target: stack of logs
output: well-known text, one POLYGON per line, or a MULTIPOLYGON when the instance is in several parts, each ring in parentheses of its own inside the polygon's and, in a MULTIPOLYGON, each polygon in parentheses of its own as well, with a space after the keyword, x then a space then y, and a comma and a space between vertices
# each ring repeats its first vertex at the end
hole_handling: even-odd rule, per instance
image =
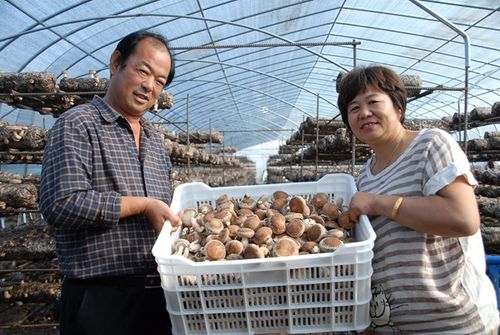
MULTIPOLYGON (((105 78, 100 78, 91 70, 88 77, 74 78, 68 78, 65 76, 61 79, 59 85, 56 84, 56 77, 53 73, 47 72, 11 73, 0 72, 0 101, 17 108, 32 110, 36 111, 43 115, 47 115, 58 116, 68 109, 76 105, 82 104, 90 101, 94 95, 104 96, 109 84, 109 79, 105 78)), ((165 109, 171 108, 173 104, 173 98, 171 94, 165 92, 160 95, 158 102, 158 108, 165 109)))
POLYGON ((40 219, 32 224, 11 226, 1 230, 0 241, 0 334, 48 334, 53 335, 58 334, 57 328, 58 324, 54 317, 54 304, 61 285, 62 278, 57 264, 54 241, 49 232, 47 226, 40 219))
POLYGON ((481 217, 481 228, 485 249, 488 254, 500 254, 500 178, 500 170, 495 168, 483 170, 475 169, 473 171, 475 177, 479 183, 475 190, 481 217))
MULTIPOLYGON (((351 161, 353 156, 351 134, 347 130, 343 122, 339 120, 322 118, 318 119, 309 117, 300 124, 299 129, 287 141, 285 145, 280 145, 279 154, 270 156, 267 164, 268 182, 313 181, 328 173, 349 173, 356 176, 359 171, 359 166, 352 167, 351 161)), ((443 120, 421 119, 408 119, 404 124, 407 129, 418 130, 425 128, 442 128, 448 125, 443 120)), ((356 142, 354 156, 356 164, 363 164, 371 155, 371 149, 364 143, 356 142)))
MULTIPOLYGON (((500 121, 500 101, 496 101, 492 106, 485 107, 483 106, 474 108, 468 115, 468 127, 470 128, 477 127, 493 123, 500 121)), ((443 117, 442 120, 446 125, 445 129, 450 131, 457 130, 464 130, 465 116, 464 114, 455 113, 452 117, 443 117)))

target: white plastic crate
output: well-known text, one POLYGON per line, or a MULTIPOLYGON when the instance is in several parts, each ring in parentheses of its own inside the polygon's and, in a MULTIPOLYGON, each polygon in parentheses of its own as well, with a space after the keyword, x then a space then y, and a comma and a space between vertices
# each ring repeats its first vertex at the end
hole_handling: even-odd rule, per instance
MULTIPOLYGON (((297 334, 357 330, 365 329, 369 324, 370 280, 372 273, 373 246, 375 234, 366 216, 362 216, 355 230, 356 242, 346 244, 332 253, 244 260, 194 262, 184 257, 172 255, 171 244, 180 236, 181 228, 170 238, 170 226, 166 224, 155 244, 153 251, 158 267, 173 327, 173 334, 253 334, 282 333, 297 334)), ((300 195, 309 200, 316 192, 326 192, 332 199, 342 197, 347 205, 356 189, 354 179, 348 174, 329 174, 315 182, 309 182, 212 188, 202 183, 189 183, 178 186, 174 193, 171 206, 174 212, 208 203, 215 207, 215 200, 224 193, 240 201, 246 193, 256 198, 265 195, 271 196, 274 191, 282 190, 291 195, 300 195)))

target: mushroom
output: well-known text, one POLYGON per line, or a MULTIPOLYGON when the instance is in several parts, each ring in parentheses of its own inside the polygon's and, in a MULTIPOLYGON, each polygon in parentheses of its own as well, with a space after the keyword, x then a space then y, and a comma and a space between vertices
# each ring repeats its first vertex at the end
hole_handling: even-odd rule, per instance
POLYGON ((254 237, 254 241, 258 246, 265 244, 266 242, 272 238, 272 229, 268 227, 261 227, 255 232, 254 237))
POLYGON ((276 241, 272 250, 272 252, 273 256, 277 257, 284 256, 291 256, 298 255, 300 246, 299 245, 296 241, 289 237, 284 236, 276 241))
POLYGON ((216 238, 223 243, 226 243, 229 239, 230 241, 230 232, 228 228, 224 228, 217 234, 216 238))
POLYGON ((287 199, 289 195, 286 192, 278 190, 279 191, 275 191, 272 196, 274 200, 280 199, 282 198, 287 199))
POLYGON ((290 236, 296 238, 298 238, 304 234, 305 229, 305 225, 302 219, 294 218, 286 225, 286 233, 290 236))
POLYGON ((331 236, 330 236, 323 238, 319 243, 319 247, 322 252, 332 252, 334 251, 343 245, 343 242, 339 239, 335 237, 331 236))
POLYGON ((285 220, 286 222, 285 216, 279 213, 278 213, 266 219, 268 222, 268 226, 272 229, 273 234, 279 235, 284 233, 286 231, 285 220))
POLYGON ((267 211, 264 209, 257 208, 255 211, 255 215, 257 215, 258 216, 260 220, 264 220, 265 219, 267 215, 267 211))
POLYGON ((254 213, 251 209, 247 208, 240 208, 236 213, 238 217, 245 216, 249 216, 254 214, 254 213))
POLYGON ((242 242, 244 246, 248 245, 248 239, 252 238, 254 236, 255 232, 254 230, 250 228, 242 227, 237 230, 237 236, 241 238, 241 242, 242 242))
POLYGON ((278 198, 273 201, 270 207, 270 208, 278 211, 282 213, 283 213, 288 203, 288 199, 286 198, 278 198))
POLYGON ((225 245, 227 255, 236 254, 240 255, 243 253, 244 247, 240 240, 229 240, 225 245))
POLYGON ((353 228, 356 223, 356 221, 355 221, 350 218, 349 212, 350 211, 346 210, 345 211, 341 213, 338 219, 338 221, 339 225, 345 229, 349 229, 353 228))
POLYGON ((215 211, 214 217, 222 221, 224 225, 229 226, 231 223, 232 215, 230 210, 226 209, 221 209, 216 212, 215 211))
POLYGON ((174 251, 173 255, 183 256, 187 257, 189 253, 189 249, 190 243, 188 240, 184 239, 177 239, 174 243, 173 245, 174 251))
POLYGON ((216 203, 216 207, 219 207, 219 205, 225 202, 230 202, 230 199, 228 195, 227 194, 223 194, 217 198, 215 202, 216 203))
POLYGON ((203 203, 205 204, 200 204, 198 207, 198 212, 204 215, 204 214, 208 213, 208 212, 213 210, 212 206, 208 203, 203 203))
POLYGON ((334 203, 328 202, 322 207, 322 214, 326 215, 330 220, 335 220, 338 218, 339 212, 338 208, 334 203))
POLYGON ((184 226, 189 227, 191 226, 192 219, 196 217, 198 213, 196 209, 194 208, 188 208, 183 211, 182 220, 182 222, 184 226))
POLYGON ((260 247, 255 244, 251 243, 246 246, 243 253, 243 257, 246 259, 263 258, 265 257, 263 252, 262 251, 260 247))
POLYGON ((313 241, 308 241, 304 243, 300 246, 299 252, 304 252, 308 254, 315 254, 320 252, 320 250, 318 245, 319 244, 313 241))
POLYGON ((193 230, 186 235, 185 239, 189 241, 191 243, 195 242, 199 242, 202 240, 202 236, 201 235, 199 232, 193 230))
POLYGON ((311 214, 309 217, 309 219, 311 219, 315 221, 315 222, 320 224, 325 225, 325 221, 320 215, 316 214, 311 214))
POLYGON ((209 260, 215 261, 224 259, 226 256, 226 249, 224 244, 220 241, 216 239, 213 239, 206 244, 204 248, 204 251, 209 260))
POLYGON ((241 208, 245 208, 249 209, 253 211, 255 208, 257 203, 250 195, 246 194, 244 196, 239 203, 239 207, 241 208))
POLYGON ((243 224, 243 227, 249 228, 255 231, 261 226, 261 222, 258 216, 257 215, 254 215, 247 217, 243 224))
POLYGON ((270 208, 271 204, 268 197, 264 195, 262 195, 257 201, 256 207, 258 208, 256 209, 266 210, 270 208))
POLYGON ((217 218, 214 218, 205 223, 205 229, 208 234, 218 234, 224 227, 223 221, 217 218))
POLYGON ((310 209, 307 204, 306 200, 301 196, 295 196, 290 199, 288 204, 290 212, 299 213, 300 213, 305 216, 308 216, 310 213, 310 209))
POLYGON ((325 227, 323 225, 319 224, 315 224, 311 226, 310 226, 306 234, 308 240, 311 241, 317 242, 319 241, 326 235, 327 231, 325 227))
POLYGON ((235 238, 237 235, 237 230, 241 227, 235 224, 231 224, 228 228, 229 232, 229 236, 232 238, 235 238))
POLYGON ((326 235, 329 236, 335 237, 342 240, 343 239, 344 239, 346 234, 342 228, 334 228, 327 231, 326 235))
POLYGON ((329 202, 329 195, 324 192, 317 192, 311 199, 310 201, 313 206, 316 210, 318 210, 322 209, 325 204, 329 202))

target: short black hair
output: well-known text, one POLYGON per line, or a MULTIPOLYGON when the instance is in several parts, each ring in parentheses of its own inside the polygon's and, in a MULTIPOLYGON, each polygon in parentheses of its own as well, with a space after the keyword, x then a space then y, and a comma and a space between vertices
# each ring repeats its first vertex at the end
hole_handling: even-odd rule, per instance
POLYGON ((171 61, 171 65, 169 73, 164 87, 168 86, 172 81, 175 75, 175 61, 168 42, 164 36, 160 34, 145 30, 140 30, 132 33, 124 37, 118 44, 115 50, 120 52, 120 65, 123 65, 130 56, 134 53, 139 42, 146 38, 152 38, 158 41, 165 46, 169 54, 171 61))
POLYGON ((369 86, 382 91, 389 95, 395 107, 401 110, 402 115, 400 121, 402 124, 404 122, 407 100, 407 92, 404 83, 398 74, 391 69, 383 66, 368 66, 366 67, 356 67, 346 74, 341 80, 339 87, 339 93, 337 103, 344 123, 349 130, 351 130, 348 121, 348 104, 360 93, 365 91, 369 86))

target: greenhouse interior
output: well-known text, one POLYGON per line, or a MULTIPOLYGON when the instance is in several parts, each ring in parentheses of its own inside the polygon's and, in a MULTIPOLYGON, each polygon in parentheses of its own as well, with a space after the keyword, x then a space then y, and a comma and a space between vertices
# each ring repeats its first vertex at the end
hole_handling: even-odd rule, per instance
MULTIPOLYGON (((158 190, 165 186, 161 177, 168 171, 170 196, 162 200, 179 213, 180 227, 169 236, 164 225, 153 245, 144 245, 150 258, 156 260, 172 326, 171 334, 357 334, 371 326, 376 332, 370 288, 380 278, 372 274, 372 250, 377 258, 379 234, 376 216, 387 216, 400 226, 396 219, 410 212, 411 199, 428 193, 390 193, 386 212, 363 213, 353 222, 349 200, 365 186, 378 163, 379 141, 356 137, 366 128, 352 129, 343 121, 339 96, 350 94, 346 84, 352 69, 382 66, 396 73, 405 89, 404 133, 418 134, 427 129, 440 129, 468 160, 465 175, 434 191, 438 200, 460 202, 443 190, 468 184, 477 203, 479 223, 475 229, 482 238, 483 266, 496 294, 500 296, 500 87, 500 2, 492 0, 403 0, 381 1, 345 0, 125 0, 120 2, 96 0, 5 0, 0 3, 0 247, 0 334, 59 334, 61 322, 57 309, 64 279, 72 276, 62 270, 60 255, 65 226, 56 222, 65 214, 44 211, 44 198, 56 198, 53 176, 73 168, 63 166, 67 142, 51 135, 57 121, 73 112, 102 101, 109 111, 129 120, 111 103, 112 85, 128 74, 125 63, 137 55, 136 50, 121 64, 113 67, 113 55, 122 55, 117 46, 124 37, 136 31, 148 31, 166 38, 173 80, 166 85, 163 73, 156 101, 141 110, 141 139, 152 129, 161 145, 152 151, 171 162, 147 171, 141 148, 139 167, 143 188, 137 194, 108 189, 121 196, 153 197, 146 179, 157 178, 158 190), (288 239, 295 243, 290 261, 277 244, 288 239), (244 251, 230 252, 228 240, 243 242, 244 251), (220 229, 207 227, 209 213, 223 223, 220 229), (215 239, 222 245, 223 258, 210 252, 215 239), (283 230, 274 232, 278 212, 286 221, 283 230), (321 243, 334 235, 339 231, 333 250, 321 243), (286 203, 280 202, 279 192, 285 193, 286 203), (181 269, 175 276, 170 273, 177 265, 181 269), (319 195, 330 195, 323 205, 319 195), (165 251, 160 242, 173 245, 165 251), (265 227, 272 237, 262 237, 265 227)), ((98 166, 87 167, 105 156, 82 162, 88 189, 73 192, 97 192, 98 166)), ((388 322, 396 334, 419 333, 416 328, 405 328, 405 314, 395 308, 388 322)), ((373 89, 370 85, 352 95, 346 112, 351 123, 352 99, 363 105, 359 97, 373 89)), ((381 171, 390 167, 403 152, 401 138, 381 171)), ((487 331, 492 320, 483 327, 443 334, 495 334, 487 331)), ((136 179, 120 167, 117 178, 125 184, 136 179)), ((455 231, 442 238, 447 248, 462 235, 455 231)), ((108 207, 98 209, 103 220, 123 213, 105 213, 108 207)), ((396 105, 393 96, 380 89, 392 104, 396 105)), ((89 151, 98 154, 88 135, 89 151)), ((132 141, 133 125, 130 120, 128 140, 132 141)), ((147 62, 148 73, 158 70, 147 62)), ((426 238, 439 230, 424 231, 426 238)), ((142 103, 146 93, 134 99, 142 103)), ((61 129, 69 142, 72 135, 61 129)), ((121 215, 115 226, 125 223, 121 215)), ((151 219, 144 211, 135 213, 151 219)), ((110 148, 127 148, 123 143, 110 148)))

